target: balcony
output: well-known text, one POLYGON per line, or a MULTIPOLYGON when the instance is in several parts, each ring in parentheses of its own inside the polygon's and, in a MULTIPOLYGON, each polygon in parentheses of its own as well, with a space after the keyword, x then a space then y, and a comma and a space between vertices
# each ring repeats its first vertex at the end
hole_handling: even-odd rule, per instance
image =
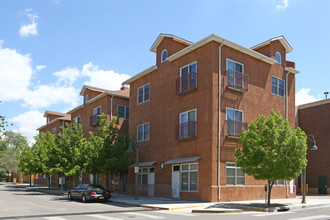
POLYGON ((232 120, 226 120, 226 136, 231 137, 239 138, 243 129, 246 130, 247 130, 248 126, 248 124, 244 122, 240 121, 232 120))
POLYGON ((234 70, 227 70, 226 75, 227 73, 227 87, 232 89, 240 91, 240 92, 244 92, 248 91, 248 75, 245 74, 234 70))
POLYGON ((197 73, 188 73, 188 74, 177 79, 176 80, 176 94, 178 95, 182 95, 188 92, 195 90, 197 87, 197 73))
POLYGON ((191 122, 182 123, 177 126, 176 131, 176 136, 177 140, 183 140, 195 138, 197 135, 197 121, 189 121, 191 122))
POLYGON ((92 115, 90 118, 90 125, 91 127, 95 127, 99 125, 98 119, 98 115, 92 115))

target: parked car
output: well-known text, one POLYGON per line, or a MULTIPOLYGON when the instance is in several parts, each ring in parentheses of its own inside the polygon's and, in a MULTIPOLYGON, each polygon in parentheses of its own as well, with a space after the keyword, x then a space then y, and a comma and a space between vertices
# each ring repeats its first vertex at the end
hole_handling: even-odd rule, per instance
POLYGON ((75 188, 71 190, 68 193, 68 199, 72 200, 75 199, 80 199, 83 201, 81 202, 94 201, 101 201, 105 202, 109 200, 111 197, 111 193, 103 188, 103 187, 99 185, 89 184, 80 184, 75 188))

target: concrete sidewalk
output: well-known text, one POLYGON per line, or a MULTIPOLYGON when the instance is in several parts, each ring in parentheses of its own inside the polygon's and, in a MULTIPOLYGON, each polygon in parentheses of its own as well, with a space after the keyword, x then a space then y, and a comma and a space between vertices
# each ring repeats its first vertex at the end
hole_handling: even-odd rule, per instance
MULTIPOLYGON (((312 195, 306 196, 306 203, 302 204, 302 196, 297 196, 296 198, 280 199, 271 199, 271 207, 265 207, 265 200, 236 201, 232 202, 207 202, 189 201, 176 199, 149 197, 142 197, 141 195, 137 201, 134 196, 124 194, 112 193, 111 201, 115 203, 137 206, 152 208, 157 209, 170 210, 187 209, 194 213, 230 213, 248 211, 275 212, 283 211, 320 206, 330 206, 330 196, 312 195)), ((68 191, 67 190, 61 191, 61 189, 57 187, 49 189, 44 186, 30 186, 25 184, 20 186, 28 189, 32 191, 36 191, 48 194, 66 196, 68 191)))

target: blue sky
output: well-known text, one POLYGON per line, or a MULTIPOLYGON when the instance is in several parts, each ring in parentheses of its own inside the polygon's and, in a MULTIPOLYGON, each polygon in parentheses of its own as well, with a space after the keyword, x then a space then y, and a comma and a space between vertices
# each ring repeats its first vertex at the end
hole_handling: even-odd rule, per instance
POLYGON ((287 60, 296 61, 296 67, 301 73, 296 76, 296 93, 297 105, 325 98, 323 93, 330 90, 330 82, 329 71, 321 64, 329 62, 330 41, 329 18, 330 1, 284 0, 202 0, 177 0, 157 1, 145 0, 137 1, 85 0, 11 0, 1 2, 0 13, 0 101, 0 113, 14 124, 10 129, 20 131, 32 141, 38 127, 47 122, 43 115, 46 110, 65 112, 82 103, 79 93, 84 84, 110 89, 119 89, 122 81, 155 64, 155 54, 148 50, 160 33, 173 34, 190 41, 195 42, 214 33, 249 48, 271 38, 283 35, 293 48, 293 52, 287 54, 287 60))

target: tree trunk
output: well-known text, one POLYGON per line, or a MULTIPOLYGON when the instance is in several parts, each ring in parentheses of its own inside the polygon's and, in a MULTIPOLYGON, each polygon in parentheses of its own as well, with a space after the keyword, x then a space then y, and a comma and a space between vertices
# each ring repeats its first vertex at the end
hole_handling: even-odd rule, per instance
POLYGON ((48 175, 48 187, 50 190, 51 186, 51 178, 49 174, 48 175))
POLYGON ((31 180, 32 178, 30 173, 29 183, 31 187, 31 180))
POLYGON ((271 205, 270 204, 271 194, 272 187, 273 185, 273 181, 269 179, 268 180, 268 201, 267 206, 271 205))

